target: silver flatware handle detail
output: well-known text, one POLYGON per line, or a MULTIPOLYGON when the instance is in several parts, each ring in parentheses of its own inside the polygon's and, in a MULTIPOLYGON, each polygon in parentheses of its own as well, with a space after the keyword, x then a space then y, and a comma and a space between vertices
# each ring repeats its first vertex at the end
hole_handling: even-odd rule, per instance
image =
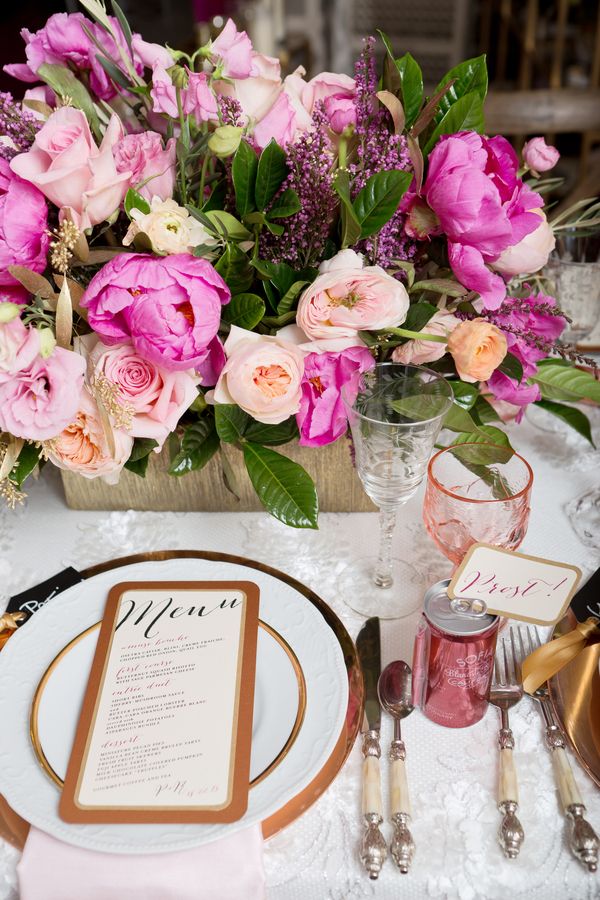
POLYGON ((501 730, 499 735, 500 755, 498 794, 498 808, 502 815, 498 836, 499 842, 506 857, 512 859, 517 857, 524 839, 524 832, 521 824, 516 814, 519 799, 517 775, 513 757, 514 740, 510 729, 506 728, 501 730))
POLYGON ((415 849, 415 845, 408 824, 411 818, 408 814, 399 812, 392 815, 392 823, 394 827, 394 831, 390 849, 392 858, 402 874, 408 873, 411 864, 415 849))
POLYGON ((371 880, 377 879, 387 856, 387 845, 379 827, 383 821, 383 807, 381 785, 380 758, 381 753, 378 733, 373 731, 365 732, 362 749, 364 757, 362 773, 362 811, 365 824, 365 832, 361 843, 360 852, 361 861, 371 880))

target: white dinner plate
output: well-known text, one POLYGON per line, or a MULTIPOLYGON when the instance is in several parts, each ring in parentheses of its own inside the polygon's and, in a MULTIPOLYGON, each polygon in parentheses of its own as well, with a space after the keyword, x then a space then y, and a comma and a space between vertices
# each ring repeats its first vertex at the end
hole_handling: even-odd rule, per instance
MULTIPOLYGON (((258 631, 257 656, 250 775, 251 783, 255 783, 276 765, 297 734, 304 714, 305 684, 303 675, 293 652, 277 633, 263 626, 258 631)), ((34 749, 43 767, 54 781, 62 783, 65 777, 99 633, 99 623, 70 642, 53 661, 44 676, 36 693, 31 716, 31 732, 34 749)))
POLYGON ((103 572, 76 585, 51 600, 15 634, 0 653, 0 721, 4 723, 0 731, 0 791, 14 811, 30 823, 63 841, 90 849, 117 853, 152 853, 186 849, 203 844, 270 817, 307 787, 329 759, 343 730, 348 701, 348 677, 343 653, 337 638, 315 605, 298 589, 270 573, 242 563, 211 559, 180 558, 136 563, 103 572), (29 732, 32 702, 38 685, 53 660, 72 639, 101 619, 109 588, 120 581, 251 580, 260 586, 260 618, 290 645, 302 670, 306 686, 306 704, 302 724, 291 746, 274 768, 250 791, 248 809, 244 817, 235 823, 202 825, 155 824, 151 825, 77 824, 62 822, 57 813, 59 790, 44 771, 34 751, 29 732))

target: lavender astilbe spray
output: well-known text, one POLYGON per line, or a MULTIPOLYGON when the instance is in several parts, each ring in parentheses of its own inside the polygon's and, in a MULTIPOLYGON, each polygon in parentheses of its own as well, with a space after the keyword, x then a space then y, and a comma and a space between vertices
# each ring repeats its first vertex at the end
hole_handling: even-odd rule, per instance
MULTIPOLYGON (((389 112, 377 101, 378 79, 376 65, 373 52, 374 38, 368 38, 355 67, 356 93, 356 113, 357 161, 348 167, 353 183, 353 198, 357 195, 372 175, 384 171, 397 170, 410 171, 412 167, 405 136, 391 133, 389 123, 389 112)), ((404 228, 405 216, 399 209, 377 234, 360 242, 355 248, 365 254, 371 263, 389 267, 395 259, 410 260, 416 255, 417 243, 407 236, 404 228)))
POLYGON ((0 157, 9 161, 18 153, 27 151, 33 143, 36 134, 42 123, 38 121, 32 113, 22 107, 21 102, 15 102, 11 94, 7 92, 0 92, 0 157))
POLYGON ((280 193, 287 189, 293 189, 298 195, 301 207, 298 212, 282 221, 285 230, 280 237, 266 232, 261 238, 261 253, 265 258, 274 262, 284 262, 297 269, 318 264, 322 258, 326 242, 331 232, 339 200, 333 189, 333 171, 335 156, 328 135, 328 123, 320 101, 315 106, 312 117, 312 128, 287 148, 287 162, 289 173, 282 186, 280 193))

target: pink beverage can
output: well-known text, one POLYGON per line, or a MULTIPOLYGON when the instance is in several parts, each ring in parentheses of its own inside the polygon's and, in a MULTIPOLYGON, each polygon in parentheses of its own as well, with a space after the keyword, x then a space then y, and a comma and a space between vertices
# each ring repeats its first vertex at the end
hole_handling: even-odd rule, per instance
POLYGON ((492 677, 497 636, 500 618, 491 614, 461 610, 461 601, 451 601, 447 593, 449 579, 437 583, 428 590, 424 599, 424 609, 415 640, 413 659, 413 703, 421 707, 427 717, 440 725, 456 728, 469 726, 480 720, 485 714, 492 677))

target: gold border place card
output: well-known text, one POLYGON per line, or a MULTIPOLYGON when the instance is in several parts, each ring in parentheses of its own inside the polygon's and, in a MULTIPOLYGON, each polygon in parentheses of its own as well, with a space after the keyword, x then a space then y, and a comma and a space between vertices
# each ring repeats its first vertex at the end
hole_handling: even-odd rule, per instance
POLYGON ((227 822, 238 820, 247 811, 259 602, 259 588, 252 582, 126 582, 115 585, 110 591, 59 807, 63 820, 82 823, 227 822))

